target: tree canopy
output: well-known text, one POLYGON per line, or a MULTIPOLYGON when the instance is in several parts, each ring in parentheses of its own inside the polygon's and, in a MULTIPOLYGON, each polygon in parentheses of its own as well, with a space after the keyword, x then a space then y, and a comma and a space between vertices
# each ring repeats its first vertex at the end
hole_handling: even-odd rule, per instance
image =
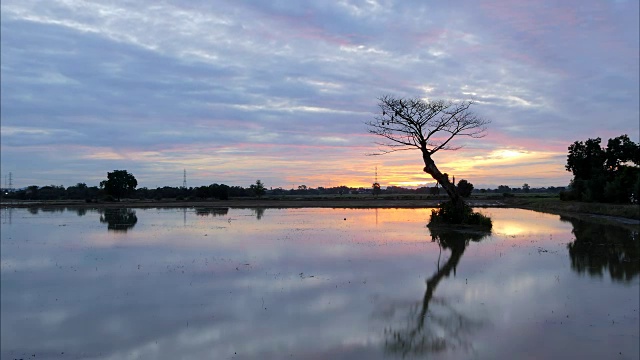
POLYGON ((262 181, 258 179, 259 180, 256 180, 255 184, 250 185, 250 188, 257 197, 259 198, 266 193, 266 190, 262 181))
POLYGON ((100 182, 100 187, 105 189, 106 193, 117 198, 118 200, 129 193, 137 187, 137 180, 132 174, 125 170, 115 170, 112 172, 108 172, 107 179, 100 182))
POLYGON ((605 202, 618 202, 622 203, 637 202, 640 191, 640 145, 632 142, 626 134, 608 140, 606 149, 601 147, 601 138, 589 139, 585 141, 576 141, 568 147, 569 152, 567 157, 566 170, 572 172, 574 177, 571 181, 571 191, 563 194, 563 199, 568 200, 596 201, 605 202))
POLYGON ((457 187, 459 192, 462 197, 466 198, 470 197, 474 187, 471 183, 464 179, 462 179, 458 182, 457 187))
POLYGON ((440 150, 458 150, 460 146, 454 147, 450 143, 455 136, 467 136, 475 138, 485 137, 486 126, 490 121, 482 119, 469 110, 473 102, 469 101, 454 102, 442 100, 435 100, 431 101, 418 98, 411 98, 407 99, 388 96, 382 96, 378 105, 381 112, 374 120, 367 123, 370 133, 384 137, 384 141, 375 143, 383 147, 376 155, 403 150, 418 149, 430 156, 440 150))

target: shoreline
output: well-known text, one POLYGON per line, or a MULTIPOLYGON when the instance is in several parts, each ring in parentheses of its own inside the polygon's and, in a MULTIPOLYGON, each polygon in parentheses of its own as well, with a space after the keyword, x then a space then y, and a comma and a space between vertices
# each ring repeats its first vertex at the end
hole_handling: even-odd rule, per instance
MULTIPOLYGON (((309 198, 283 199, 271 199, 267 198, 259 199, 252 198, 248 199, 210 200, 137 200, 126 199, 118 202, 87 202, 78 200, 30 201, 1 202, 0 206, 16 208, 45 207, 107 208, 138 208, 179 207, 212 207, 241 208, 424 208, 435 207, 442 201, 433 199, 375 199, 371 198, 363 199, 344 198, 326 199, 309 198)), ((473 200, 468 203, 475 207, 494 207, 505 206, 501 202, 490 200, 473 200)))

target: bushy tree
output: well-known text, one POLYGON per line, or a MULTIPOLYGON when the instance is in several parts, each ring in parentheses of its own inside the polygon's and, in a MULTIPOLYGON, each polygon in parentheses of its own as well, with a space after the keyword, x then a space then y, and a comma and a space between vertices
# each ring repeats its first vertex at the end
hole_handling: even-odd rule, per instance
POLYGON ((632 142, 626 134, 608 140, 606 149, 600 146, 601 138, 589 139, 585 142, 577 141, 570 145, 567 159, 566 170, 572 172, 574 176, 570 185, 570 191, 561 194, 561 198, 567 200, 597 201, 626 203, 635 201, 637 195, 636 184, 640 175, 640 145, 632 142))
POLYGON ((67 197, 71 199, 83 199, 87 197, 88 189, 86 183, 78 183, 74 186, 70 186, 66 188, 67 197))
POLYGON ((605 152, 600 145, 601 141, 600 137, 595 139, 589 139, 584 142, 577 141, 568 147, 569 153, 567 159, 567 163, 565 167, 567 171, 571 171, 577 179, 590 179, 594 176, 602 171, 604 162, 606 158, 605 152))
POLYGON ((381 187, 379 183, 376 182, 372 184, 372 192, 374 196, 375 197, 376 197, 380 194, 381 190, 381 187))
POLYGON ((461 179, 458 183, 457 185, 458 191, 462 197, 468 198, 471 194, 474 187, 471 183, 464 179, 461 179))
POLYGON ((106 193, 120 200, 122 196, 127 195, 137 187, 137 180, 132 174, 125 170, 115 170, 112 172, 108 172, 107 179, 100 182, 100 187, 105 189, 106 193))
POLYGON ((211 196, 220 200, 228 200, 229 198, 230 188, 228 185, 222 184, 217 184, 215 183, 208 186, 210 195, 211 196))
POLYGON ((259 198, 266 193, 266 190, 262 181, 258 179, 255 184, 250 185, 250 188, 254 194, 256 196, 259 198))

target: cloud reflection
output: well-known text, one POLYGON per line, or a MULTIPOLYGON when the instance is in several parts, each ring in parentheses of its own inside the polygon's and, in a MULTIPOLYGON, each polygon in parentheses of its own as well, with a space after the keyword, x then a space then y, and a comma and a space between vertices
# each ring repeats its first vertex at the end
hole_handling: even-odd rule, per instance
MULTIPOLYGON (((496 232, 481 240, 475 236, 428 232, 428 209, 271 209, 259 221, 254 210, 229 208, 224 216, 200 216, 192 209, 136 209, 135 232, 104 231, 101 212, 89 209, 83 217, 70 210, 32 214, 24 209, 15 209, 11 223, 3 223, 1 247, 2 344, 0 358, 31 357, 53 359, 63 357, 107 359, 243 358, 248 359, 315 358, 354 358, 381 359, 412 352, 398 345, 399 351, 391 352, 387 344, 395 330, 406 340, 416 328, 416 340, 425 335, 425 350, 444 349, 433 357, 464 358, 471 354, 486 358, 509 358, 516 352, 551 358, 573 355, 609 358, 621 351, 632 357, 637 355, 637 283, 602 282, 598 277, 580 276, 570 269, 566 245, 572 238, 571 224, 559 222, 558 217, 513 209, 490 209, 494 224, 521 219, 521 228, 536 220, 545 224, 513 240, 496 232), (602 347, 591 338, 608 338, 614 347, 602 347)), ((420 339, 408 343, 420 350, 420 339)))

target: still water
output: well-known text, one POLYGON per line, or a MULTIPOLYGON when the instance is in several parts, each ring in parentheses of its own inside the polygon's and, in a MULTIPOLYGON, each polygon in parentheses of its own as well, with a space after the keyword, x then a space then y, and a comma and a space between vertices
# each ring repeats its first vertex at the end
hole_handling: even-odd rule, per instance
POLYGON ((430 209, 226 209, 191 208, 98 210, 6 209, 2 211, 1 246, 1 359, 362 359, 430 358, 437 359, 550 359, 554 358, 639 359, 639 329, 640 241, 637 226, 617 227, 518 209, 483 209, 495 222, 491 235, 432 231, 425 227, 430 209))

